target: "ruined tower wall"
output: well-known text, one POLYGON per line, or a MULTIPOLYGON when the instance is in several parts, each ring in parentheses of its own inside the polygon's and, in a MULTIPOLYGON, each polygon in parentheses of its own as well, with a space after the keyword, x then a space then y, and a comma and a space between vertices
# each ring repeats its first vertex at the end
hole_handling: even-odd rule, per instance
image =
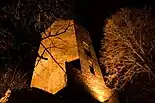
POLYGON ((83 28, 80 26, 76 24, 75 25, 75 29, 77 42, 79 55, 80 59, 81 67, 81 72, 78 72, 78 77, 77 77, 82 84, 88 91, 93 97, 102 102, 109 98, 112 92, 109 88, 106 87, 100 68, 92 43, 89 33, 83 28))
POLYGON ((72 71, 70 72, 73 76, 70 78, 73 82, 77 81, 80 83, 81 87, 84 87, 93 97, 102 102, 109 98, 111 95, 112 91, 108 88, 106 86, 103 79, 101 70, 100 69, 92 43, 88 32, 80 26, 76 24, 73 20, 58 20, 54 22, 50 28, 48 28, 46 32, 42 34, 42 40, 40 46, 38 54, 42 57, 42 59, 38 57, 36 60, 36 66, 34 69, 33 78, 32 76, 31 86, 34 87, 41 89, 53 94, 57 93, 60 90, 66 86, 66 69, 72 71), (73 64, 74 65, 68 67, 64 64, 67 63, 73 64), (72 78, 76 79, 75 81, 72 78))
POLYGON ((53 94, 54 94, 66 86, 65 62, 68 61, 68 62, 73 60, 79 58, 77 49, 77 45, 74 27, 74 23, 73 20, 58 20, 54 22, 51 27, 48 28, 46 32, 42 34, 42 39, 39 50, 38 54, 44 58, 46 58, 49 60, 42 59, 38 57, 37 56, 36 62, 36 66, 34 69, 33 78, 32 76, 31 86, 34 87, 44 90, 53 94))
POLYGON ((80 57, 82 70, 83 72, 87 72, 98 78, 99 78, 103 79, 101 70, 100 69, 96 55, 94 50, 90 36, 88 31, 87 31, 82 27, 81 26, 76 24, 75 27, 75 29, 77 41, 79 56, 80 57), (94 74, 92 73, 91 72, 89 66, 91 65, 90 63, 91 61, 94 70, 94 74), (85 48, 87 51, 88 52, 90 53, 86 53, 85 48))

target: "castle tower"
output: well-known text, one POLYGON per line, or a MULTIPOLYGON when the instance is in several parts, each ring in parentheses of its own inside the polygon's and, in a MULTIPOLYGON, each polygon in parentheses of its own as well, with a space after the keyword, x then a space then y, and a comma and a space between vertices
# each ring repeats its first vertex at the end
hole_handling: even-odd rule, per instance
POLYGON ((40 57, 37 57, 31 84, 32 87, 35 87, 54 94, 61 90, 63 88, 67 85, 67 77, 66 72, 71 71, 69 70, 73 71, 71 74, 75 75, 76 80, 81 82, 81 86, 82 84, 88 91, 92 96, 100 101, 104 101, 110 97, 112 92, 105 85, 100 68, 98 63, 92 43, 88 32, 79 25, 78 25, 73 21, 75 20, 57 20, 47 30, 43 35, 42 33, 42 40, 40 45, 39 52, 40 57), (65 65, 69 64, 69 66, 65 65))

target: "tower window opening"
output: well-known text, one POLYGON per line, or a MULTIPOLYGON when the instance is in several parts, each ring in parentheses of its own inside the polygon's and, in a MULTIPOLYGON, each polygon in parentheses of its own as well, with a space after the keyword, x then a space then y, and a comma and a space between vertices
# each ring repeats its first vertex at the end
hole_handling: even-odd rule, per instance
POLYGON ((95 71, 94 70, 93 65, 89 65, 90 71, 91 73, 95 75, 95 71))
POLYGON ((95 72, 93 67, 93 63, 92 59, 90 60, 88 60, 90 71, 91 73, 95 75, 95 72))

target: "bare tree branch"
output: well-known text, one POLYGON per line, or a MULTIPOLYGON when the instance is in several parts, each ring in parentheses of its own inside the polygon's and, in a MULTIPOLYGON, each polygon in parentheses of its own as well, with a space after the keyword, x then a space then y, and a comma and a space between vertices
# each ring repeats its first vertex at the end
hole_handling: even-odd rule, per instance
POLYGON ((41 44, 45 50, 50 56, 59 67, 66 73, 66 71, 64 69, 56 60, 52 55, 48 49, 44 46, 45 45, 41 43, 41 44))
POLYGON ((104 37, 101 41, 101 46, 100 55, 101 53, 100 61, 101 65, 104 65, 108 75, 107 76, 109 79, 107 83, 117 90, 117 88, 121 88, 123 89, 125 85, 131 81, 133 81, 135 76, 140 74, 145 73, 150 77, 150 80, 152 80, 151 78, 155 78, 155 76, 154 71, 155 67, 153 64, 155 51, 154 48, 155 42, 155 38, 154 33, 155 35, 155 30, 150 28, 154 28, 155 24, 155 22, 152 16, 150 9, 144 8, 145 9, 126 8, 122 8, 121 10, 114 15, 107 19, 107 23, 104 28, 104 37), (112 74, 113 75, 116 74, 116 76, 111 78, 112 74))

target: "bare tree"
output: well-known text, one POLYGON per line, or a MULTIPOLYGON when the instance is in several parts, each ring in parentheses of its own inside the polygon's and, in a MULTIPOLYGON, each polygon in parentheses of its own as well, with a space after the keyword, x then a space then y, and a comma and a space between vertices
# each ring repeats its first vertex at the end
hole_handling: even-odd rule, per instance
POLYGON ((100 64, 102 65, 102 69, 105 68, 107 75, 105 76, 107 85, 111 86, 114 90, 122 90, 127 83, 132 83, 138 78, 137 76, 141 75, 145 75, 145 79, 149 80, 153 80, 155 77, 154 71, 155 69, 154 61, 155 63, 155 20, 153 17, 151 8, 135 9, 137 8, 121 8, 118 12, 107 19, 106 22, 104 29, 104 37, 101 41, 100 60, 100 64))
POLYGON ((6 103, 6 102, 8 99, 12 91, 17 90, 23 89, 24 88, 28 88, 27 77, 27 73, 22 72, 21 66, 20 68, 19 65, 20 67, 20 63, 15 63, 17 64, 12 64, 8 66, 8 65, 5 66, 5 70, 4 70, 0 72, 0 91, 1 97, 0 102, 2 103, 6 103), (18 67, 19 68, 21 69, 19 71, 18 67))
POLYGON ((67 0, 38 0, 40 1, 32 0, 13 0, 11 4, 5 5, 0 11, 0 24, 1 22, 0 29, 0 40, 2 40, 0 43, 0 55, 3 55, 3 58, 0 58, 1 60, 0 61, 5 61, 4 65, 1 65, 0 67, 4 67, 6 64, 7 66, 4 73, 3 71, 0 77, 1 81, 1 85, 0 89, 2 90, 1 93, 4 93, 3 94, 9 90, 13 90, 18 88, 23 88, 25 82, 25 78, 24 78, 26 74, 19 71, 23 68, 17 65, 22 65, 22 67, 27 68, 26 66, 24 67, 23 63, 25 59, 29 57, 30 55, 35 53, 35 55, 42 59, 47 59, 42 56, 38 54, 38 48, 40 44, 45 47, 45 51, 48 52, 48 47, 44 46, 41 42, 41 41, 50 37, 59 35, 66 31, 68 27, 65 28, 63 32, 56 32, 56 34, 49 34, 45 32, 57 18, 62 18, 67 16, 71 14, 72 8, 73 7, 69 4, 73 4, 67 0), (14 59, 10 54, 13 50, 18 51, 16 54, 17 55, 14 59), (24 49, 24 52, 20 50, 26 46, 30 47, 28 49, 24 49), (41 39, 43 33, 47 35, 47 37, 41 39), (23 40, 18 40, 19 37, 23 37, 23 40), (17 53, 22 52, 22 55, 17 53), (13 64, 15 68, 11 67, 13 64), (23 78, 24 79, 19 79, 19 78, 23 78))
MULTIPOLYGON (((22 37, 23 41, 19 39, 19 43, 16 43, 16 48, 18 48, 18 50, 21 46, 26 45, 28 44, 30 47, 29 43, 34 47, 30 49, 37 49, 40 43, 41 35, 42 34, 47 30, 56 19, 59 18, 65 17, 72 14, 71 12, 73 8, 71 1, 70 2, 67 0, 38 0, 40 1, 32 0, 13 0, 11 4, 5 5, 3 8, 2 7, 0 12, 1 16, 0 20, 5 23, 1 25, 1 28, 3 28, 3 31, 6 30, 9 32, 7 33, 11 33, 15 40, 15 42, 17 42, 19 37, 22 37), (6 22, 7 24, 7 26, 5 26, 6 22)), ((4 47, 1 42, 0 47, 1 45, 4 49, 4 47)), ((7 39, 4 39, 5 43, 6 42, 5 40, 7 39)))
MULTIPOLYGON (((22 52, 23 55, 18 55, 20 56, 13 58, 16 59, 17 57, 18 61, 19 61, 24 58, 27 53, 29 52, 29 54, 33 52, 35 52, 37 56, 38 48, 42 40, 52 36, 56 36, 65 32, 67 30, 65 30, 61 33, 60 32, 55 34, 47 34, 48 35, 46 38, 42 38, 41 40, 42 34, 46 34, 45 32, 46 32, 54 21, 58 18, 66 17, 67 16, 72 14, 71 12, 73 8, 72 3, 71 1, 65 0, 38 0, 40 1, 32 0, 13 0, 11 4, 6 5, 1 9, 0 14, 0 20, 2 25, 0 26, 1 30, 4 33, 0 33, 3 35, 0 38, 2 40, 0 43, 1 52, 3 50, 0 54, 5 55, 3 54, 7 54, 3 51, 8 49, 7 48, 10 48, 16 51, 19 51, 25 47, 29 48, 27 49, 29 50, 24 50, 23 54, 22 52), (9 40, 3 38, 6 37, 4 36, 9 37, 9 40), (6 23, 7 25, 7 26, 5 25, 6 23), (7 33, 6 31, 7 29, 7 33)), ((1 59, 3 59, 4 62, 4 58, 7 59, 9 58, 5 57, 1 59)), ((8 52, 10 50, 6 51, 8 52)), ((14 61, 16 60, 11 60, 14 61)))

